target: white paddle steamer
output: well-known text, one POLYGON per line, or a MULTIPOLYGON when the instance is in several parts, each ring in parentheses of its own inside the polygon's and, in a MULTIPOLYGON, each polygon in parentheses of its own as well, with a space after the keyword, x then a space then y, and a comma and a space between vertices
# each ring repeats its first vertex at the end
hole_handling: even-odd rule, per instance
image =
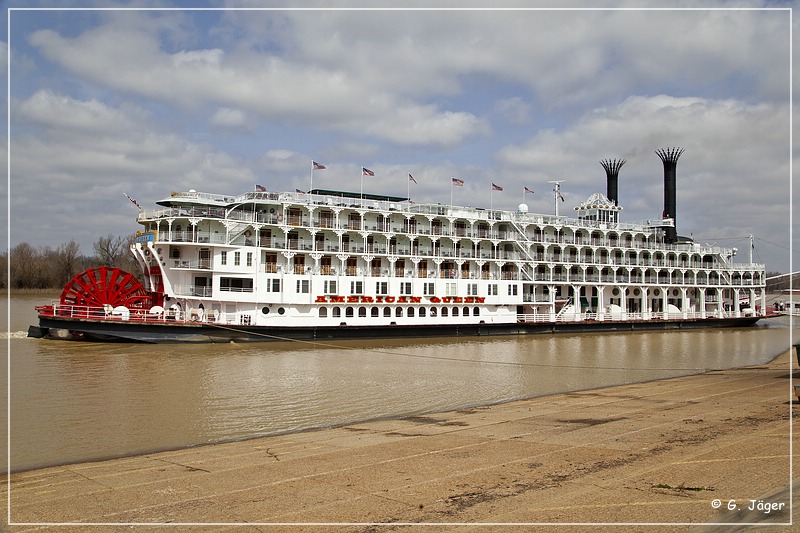
POLYGON ((160 209, 140 211, 137 221, 143 226, 131 250, 142 269, 140 278, 113 268, 92 269, 75 277, 52 305, 39 307, 39 327, 31 327, 31 336, 153 342, 213 342, 408 336, 518 334, 543 332, 656 329, 749 325, 765 315, 765 270, 762 264, 735 262, 736 249, 702 245, 677 236, 675 229, 674 168, 682 149, 657 150, 665 169, 665 216, 641 224, 620 221, 616 179, 623 160, 602 161, 607 173, 607 194, 595 193, 574 209, 573 217, 532 213, 522 203, 516 211, 410 202, 408 198, 316 189, 306 193, 257 191, 232 196, 191 191, 174 193, 158 202, 160 209))

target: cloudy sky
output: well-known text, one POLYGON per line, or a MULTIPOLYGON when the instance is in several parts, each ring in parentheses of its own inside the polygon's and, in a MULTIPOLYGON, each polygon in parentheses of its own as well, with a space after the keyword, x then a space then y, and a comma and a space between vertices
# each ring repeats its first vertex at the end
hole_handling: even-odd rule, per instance
MULTIPOLYGON (((700 242, 739 247, 739 261, 747 262, 748 234, 756 236, 755 260, 784 273, 790 268, 790 58, 792 2, 689 2, 657 5, 691 9, 641 10, 638 3, 611 2, 622 10, 418 10, 250 9, 281 2, 193 2, 206 10, 154 10, 155 3, 10 1, 6 7, 138 7, 130 9, 80 11, 12 9, 1 55, 10 78, 10 242, 54 247, 74 239, 88 255, 98 236, 133 234, 137 210, 122 193, 131 195, 146 209, 175 189, 239 195, 260 183, 272 191, 308 190, 312 158, 328 167, 314 174, 314 188, 359 190, 362 165, 376 174, 364 180, 364 192, 406 195, 412 173, 411 196, 416 202, 450 202, 450 177, 465 180, 454 193, 455 204, 514 209, 523 200, 523 186, 536 191, 524 197, 532 212, 553 213, 552 180, 564 180, 562 215, 594 192, 605 192, 605 174, 598 161, 614 157, 626 159, 619 182, 623 221, 639 221, 659 217, 663 210, 663 170, 655 149, 678 146, 686 149, 678 164, 678 232, 700 242), (504 188, 490 195, 491 182, 504 188), (736 5, 748 9, 708 9, 736 5)), ((534 4, 506 1, 503 6, 534 4)), ((370 2, 391 7, 398 2, 370 2)))

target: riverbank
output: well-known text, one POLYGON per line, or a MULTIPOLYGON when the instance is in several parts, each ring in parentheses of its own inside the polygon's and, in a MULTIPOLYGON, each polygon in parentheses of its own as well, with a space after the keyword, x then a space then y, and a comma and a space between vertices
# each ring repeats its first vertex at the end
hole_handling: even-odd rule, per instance
MULTIPOLYGON (((83 531, 83 525, 49 527, 33 524, 54 523, 110 524, 105 530, 123 530, 122 524, 150 524, 140 529, 160 529, 155 524, 187 524, 179 530, 214 531, 351 531, 396 530, 406 529, 402 524, 454 524, 449 530, 471 530, 474 523, 661 524, 660 531, 698 530, 688 524, 727 522, 775 522, 767 531, 786 531, 791 517, 790 486, 790 420, 797 402, 789 387, 790 368, 798 368, 793 350, 764 365, 532 399, 491 406, 391 420, 374 421, 335 428, 111 460, 62 466, 11 474, 10 499, 4 479, 3 501, 10 500, 12 525, 9 531, 83 531)), ((575 524, 557 530, 581 529, 575 524)))

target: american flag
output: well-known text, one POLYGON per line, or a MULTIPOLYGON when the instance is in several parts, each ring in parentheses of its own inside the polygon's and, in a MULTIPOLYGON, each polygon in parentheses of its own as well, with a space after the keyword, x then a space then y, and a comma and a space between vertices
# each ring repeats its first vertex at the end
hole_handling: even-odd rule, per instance
POLYGON ((413 176, 409 173, 408 175, 409 181, 414 182, 416 185, 417 183, 417 182, 413 176))
POLYGON ((130 197, 127 193, 123 193, 128 199, 131 202, 140 210, 142 210, 141 206, 140 206, 136 200, 130 197))
POLYGON ((492 190, 501 191, 503 191, 503 187, 497 185, 493 183, 492 184, 492 190))
POLYGON ((462 186, 464 185, 464 181, 460 179, 453 177, 451 178, 452 182, 452 185, 457 186, 462 186))
POLYGON ((374 176, 374 172, 369 169, 365 167, 362 167, 362 175, 367 176, 374 176))
POLYGON ((256 183, 255 188, 256 192, 266 192, 266 188, 264 186, 257 184, 256 183))
POLYGON ((318 170, 326 169, 326 166, 320 163, 316 162, 312 160, 313 169, 318 170))
POLYGON ((527 187, 524 187, 524 192, 527 193, 532 193, 532 194, 535 192, 527 187))

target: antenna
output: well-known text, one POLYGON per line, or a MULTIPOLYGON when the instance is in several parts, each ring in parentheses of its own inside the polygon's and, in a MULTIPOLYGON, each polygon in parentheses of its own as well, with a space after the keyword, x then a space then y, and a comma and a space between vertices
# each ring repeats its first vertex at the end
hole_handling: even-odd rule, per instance
POLYGON ((558 210, 559 203, 559 199, 562 203, 564 200, 564 198, 560 191, 560 184, 567 180, 553 180, 547 182, 555 184, 553 189, 554 195, 554 212, 556 217, 560 216, 559 215, 559 208, 558 210))

